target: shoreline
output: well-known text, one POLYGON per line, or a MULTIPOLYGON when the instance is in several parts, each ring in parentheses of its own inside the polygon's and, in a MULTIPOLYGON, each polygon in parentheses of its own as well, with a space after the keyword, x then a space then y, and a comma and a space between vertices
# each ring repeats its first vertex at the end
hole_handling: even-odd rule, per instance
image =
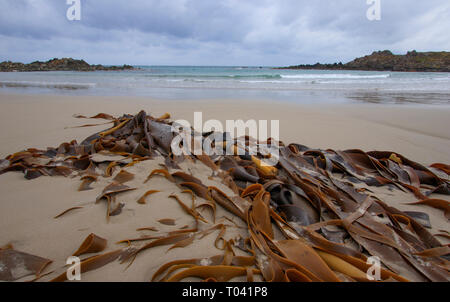
POLYGON ((141 71, 128 71, 113 73, 100 71, 95 73, 63 72, 13 73, 0 73, 0 91, 6 94, 26 94, 88 96, 127 96, 148 97, 155 99, 188 100, 226 99, 231 100, 251 99, 256 100, 283 100, 306 103, 359 103, 410 104, 423 103, 448 105, 450 98, 449 73, 436 73, 432 75, 424 73, 383 72, 331 71, 302 71, 288 70, 284 71, 265 68, 216 67, 210 66, 188 67, 143 66, 141 71))

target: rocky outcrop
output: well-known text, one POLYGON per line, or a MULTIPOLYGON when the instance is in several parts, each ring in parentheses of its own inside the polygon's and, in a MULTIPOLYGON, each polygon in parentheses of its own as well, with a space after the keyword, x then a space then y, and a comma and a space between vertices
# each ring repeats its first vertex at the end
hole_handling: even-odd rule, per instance
POLYGON ((0 72, 11 72, 15 71, 19 72, 42 71, 106 71, 129 70, 134 70, 134 67, 129 65, 116 66, 91 65, 83 60, 77 60, 70 58, 65 58, 59 59, 55 58, 45 62, 36 61, 28 64, 6 61, 0 63, 0 72))
POLYGON ((378 51, 374 52, 370 55, 359 58, 345 64, 340 63, 328 64, 323 64, 317 63, 313 65, 301 65, 278 68, 281 69, 303 69, 326 70, 353 70, 376 71, 395 71, 418 72, 450 72, 450 52, 417 52, 413 50, 404 55, 396 55, 388 50, 383 51, 378 51))

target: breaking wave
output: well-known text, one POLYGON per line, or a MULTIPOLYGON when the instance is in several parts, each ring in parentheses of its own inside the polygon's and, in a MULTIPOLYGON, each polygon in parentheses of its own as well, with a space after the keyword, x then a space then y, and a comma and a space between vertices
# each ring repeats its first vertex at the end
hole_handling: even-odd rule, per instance
POLYGON ((81 83, 59 82, 45 82, 23 81, 0 81, 0 87, 17 88, 40 88, 63 89, 71 90, 84 89, 94 88, 97 85, 93 83, 81 83))
POLYGON ((369 75, 364 75, 344 74, 300 74, 296 75, 281 75, 281 78, 290 79, 372 79, 389 78, 391 74, 369 75))

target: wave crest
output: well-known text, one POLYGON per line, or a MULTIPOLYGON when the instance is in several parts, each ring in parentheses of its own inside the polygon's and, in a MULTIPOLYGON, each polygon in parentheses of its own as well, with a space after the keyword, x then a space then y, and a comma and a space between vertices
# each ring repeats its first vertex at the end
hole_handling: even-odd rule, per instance
POLYGON ((372 79, 385 78, 389 78, 391 74, 369 75, 364 75, 342 74, 299 74, 297 75, 281 75, 281 78, 290 79, 372 79))
POLYGON ((93 83, 82 83, 60 82, 45 82, 23 81, 0 81, 0 87, 15 88, 42 88, 65 89, 71 90, 84 89, 94 88, 97 85, 93 83))

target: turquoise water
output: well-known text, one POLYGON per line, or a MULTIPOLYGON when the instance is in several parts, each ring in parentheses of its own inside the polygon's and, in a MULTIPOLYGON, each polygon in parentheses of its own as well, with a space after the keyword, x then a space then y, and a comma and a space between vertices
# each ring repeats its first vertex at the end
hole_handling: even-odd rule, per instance
POLYGON ((112 72, 40 72, 20 73, 14 72, 0 73, 0 91, 26 93, 44 93, 78 95, 96 95, 145 96, 166 99, 202 99, 215 98, 289 100, 300 102, 353 102, 450 104, 450 73, 414 73, 392 72, 342 71, 283 70, 279 70, 268 67, 160 66, 137 66, 140 70, 112 72))

